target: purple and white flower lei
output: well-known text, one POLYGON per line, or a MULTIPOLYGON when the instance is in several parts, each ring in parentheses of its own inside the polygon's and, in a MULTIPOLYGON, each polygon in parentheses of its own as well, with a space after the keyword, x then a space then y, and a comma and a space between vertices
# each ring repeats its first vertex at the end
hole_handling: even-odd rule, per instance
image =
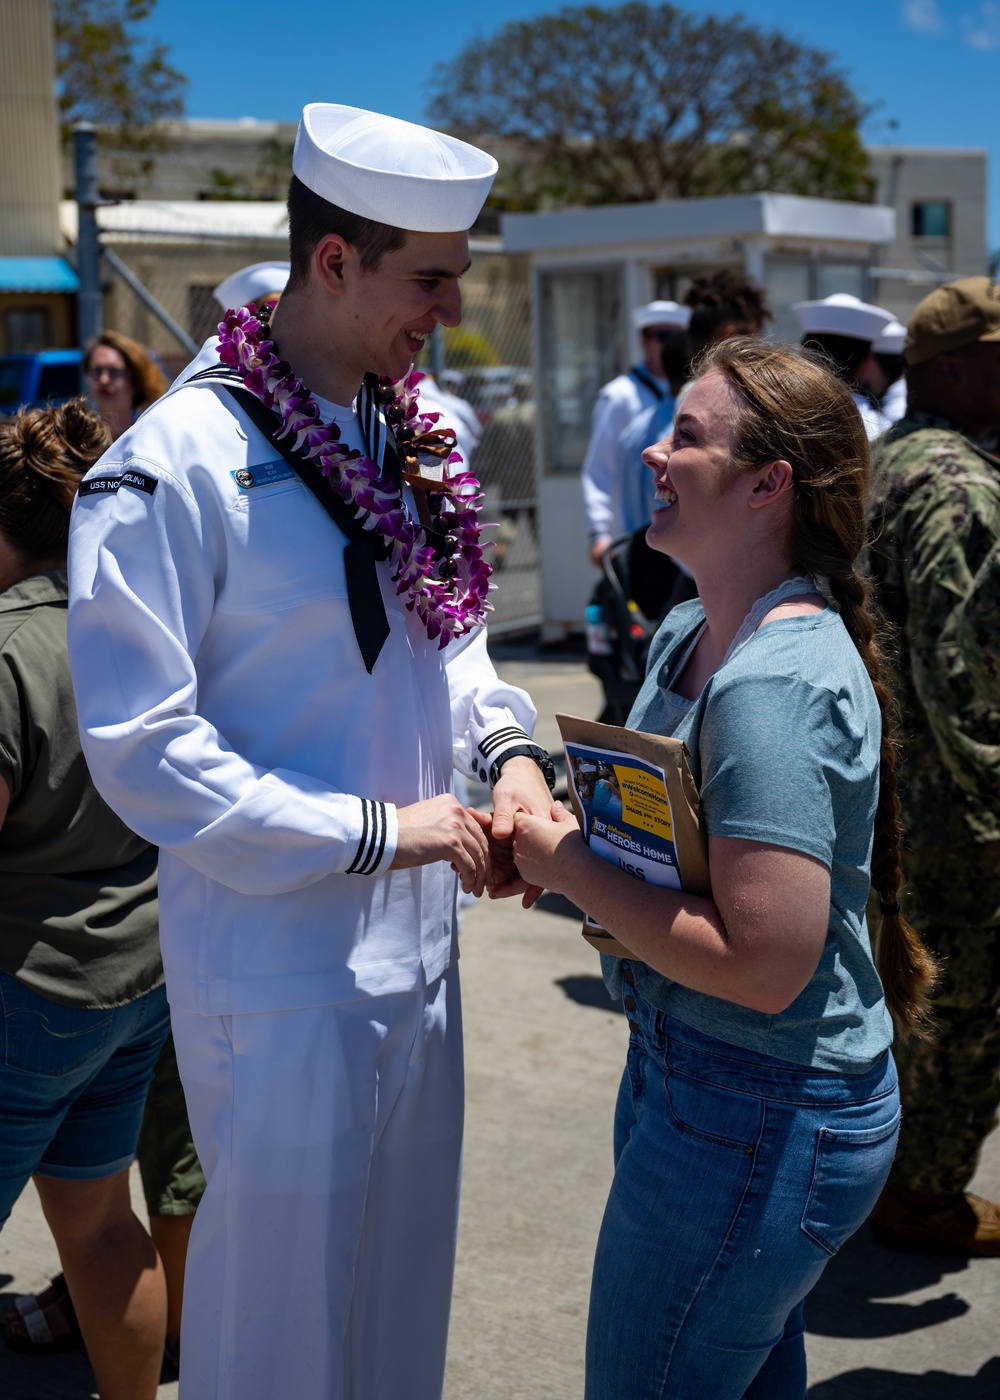
MULTIPOLYGON (((450 491, 439 497, 436 526, 454 544, 450 559, 438 561, 421 524, 411 515, 399 489, 374 461, 342 443, 336 420, 324 424, 316 399, 277 355, 261 321, 249 306, 227 311, 219 329, 221 362, 239 373, 246 387, 269 409, 279 412, 282 422, 275 436, 291 438, 294 449, 315 460, 331 489, 353 506, 365 529, 375 529, 390 547, 392 578, 408 609, 415 610, 432 641, 440 636, 440 646, 484 623, 488 611, 491 567, 483 557, 477 508, 482 497, 476 476, 459 468, 463 461, 457 450, 449 452, 445 473, 450 491)), ((379 379, 387 416, 409 427, 417 444, 421 433, 432 433, 441 415, 420 410, 417 386, 423 375, 412 369, 400 380, 379 379)))

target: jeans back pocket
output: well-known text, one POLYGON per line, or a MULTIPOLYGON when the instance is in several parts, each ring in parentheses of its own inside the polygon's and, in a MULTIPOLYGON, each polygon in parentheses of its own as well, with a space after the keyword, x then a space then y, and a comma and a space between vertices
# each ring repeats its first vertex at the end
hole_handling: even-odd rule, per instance
POLYGON ((899 1105, 889 1121, 876 1127, 861 1129, 820 1127, 816 1145, 812 1180, 801 1224, 802 1230, 832 1256, 868 1217, 887 1179, 895 1152, 900 1122, 899 1105))
POLYGON ((3 1059, 8 1068, 41 1076, 55 1078, 82 1070, 101 1055, 112 1033, 115 1018, 113 1009, 95 1009, 67 1006, 46 1000, 11 976, 3 975, 0 979, 0 1004, 3 1014, 3 1059))

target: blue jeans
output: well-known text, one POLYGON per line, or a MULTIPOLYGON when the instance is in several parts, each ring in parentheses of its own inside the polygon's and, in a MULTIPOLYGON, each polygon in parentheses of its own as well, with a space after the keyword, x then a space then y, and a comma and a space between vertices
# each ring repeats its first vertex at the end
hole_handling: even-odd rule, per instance
POLYGON ((148 1086, 171 1022, 163 985, 124 1005, 103 1010, 67 1006, 48 1000, 6 973, 0 972, 0 1229, 28 1180, 34 1173, 65 1179, 100 1179, 126 1169, 134 1158, 148 1086))
POLYGON ((671 1018, 637 997, 638 1009, 629 1013, 634 1029, 615 1114, 615 1174, 597 1246, 588 1326, 585 1400, 805 1400, 806 1378, 802 1302, 830 1258, 868 1216, 887 1177, 898 1137, 900 1111, 895 1066, 888 1052, 866 1074, 844 1075, 804 1068, 728 1045, 671 1018))

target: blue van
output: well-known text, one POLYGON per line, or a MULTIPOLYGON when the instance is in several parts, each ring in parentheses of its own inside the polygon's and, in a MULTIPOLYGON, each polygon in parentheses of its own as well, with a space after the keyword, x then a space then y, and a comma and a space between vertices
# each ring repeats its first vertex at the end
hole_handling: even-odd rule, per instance
POLYGON ((9 415, 21 407, 37 407, 63 402, 81 393, 81 353, 79 349, 66 349, 12 354, 0 356, 0 415, 9 415))

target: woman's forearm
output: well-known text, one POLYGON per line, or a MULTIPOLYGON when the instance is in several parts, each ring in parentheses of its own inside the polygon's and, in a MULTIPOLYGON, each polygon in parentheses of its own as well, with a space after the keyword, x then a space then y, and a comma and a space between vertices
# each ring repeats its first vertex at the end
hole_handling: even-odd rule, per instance
POLYGON ((797 984, 787 987, 784 978, 776 974, 773 956, 749 942, 732 938, 713 899, 645 883, 592 853, 577 832, 570 831, 561 843, 549 873, 561 892, 574 901, 640 960, 667 977, 691 989, 771 1014, 784 1008, 800 990, 797 984))

